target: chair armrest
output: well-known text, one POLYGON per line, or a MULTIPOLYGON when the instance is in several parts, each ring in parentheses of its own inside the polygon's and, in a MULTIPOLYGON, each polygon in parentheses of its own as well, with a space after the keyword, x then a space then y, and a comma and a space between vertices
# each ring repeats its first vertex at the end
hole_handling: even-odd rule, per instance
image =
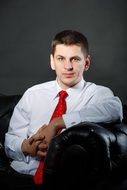
POLYGON ((94 183, 98 181, 109 173, 112 169, 112 151, 115 145, 116 140, 116 136, 109 130, 103 127, 98 124, 87 122, 85 122, 80 125, 74 126, 66 130, 59 135, 52 139, 45 159, 44 170, 44 182, 46 185, 50 183, 50 184, 55 185, 64 177, 64 181, 68 180, 71 181, 71 177, 74 185, 74 182, 82 179, 84 184, 84 180, 88 182, 90 181, 94 183), (60 178, 56 181, 54 180, 60 178))
POLYGON ((10 164, 10 159, 6 156, 4 148, 1 142, 0 143, 0 175, 4 175, 2 174, 7 173, 8 168, 10 164))

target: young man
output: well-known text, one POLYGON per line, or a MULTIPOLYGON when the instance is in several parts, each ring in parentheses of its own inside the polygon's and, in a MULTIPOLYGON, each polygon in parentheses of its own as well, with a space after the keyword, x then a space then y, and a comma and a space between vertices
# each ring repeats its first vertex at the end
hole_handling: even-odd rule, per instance
MULTIPOLYGON (((44 159, 49 144, 52 138, 64 129, 85 121, 96 122, 113 122, 117 120, 122 120, 122 105, 120 99, 112 94, 114 93, 109 88, 84 81, 83 75, 89 68, 91 63, 90 58, 87 38, 82 33, 75 31, 67 30, 59 33, 54 37, 51 47, 51 67, 56 73, 56 80, 37 85, 32 87, 27 90, 15 108, 11 119, 9 128, 5 138, 5 146, 7 155, 13 159, 11 163, 12 173, 25 174, 32 176, 34 175, 38 167, 40 159, 44 159), (67 108, 66 113, 55 118, 50 123, 51 116, 58 102, 58 93, 62 90, 67 91, 66 104, 67 108)), ((31 177, 32 185, 33 179, 31 177)))

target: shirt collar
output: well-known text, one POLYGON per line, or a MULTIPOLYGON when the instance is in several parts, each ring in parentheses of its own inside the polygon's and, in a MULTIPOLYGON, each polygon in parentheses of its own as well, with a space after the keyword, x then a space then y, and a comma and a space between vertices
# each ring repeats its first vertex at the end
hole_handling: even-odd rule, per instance
POLYGON ((57 89, 55 90, 54 90, 54 94, 53 99, 54 99, 59 96, 58 95, 58 94, 62 89, 59 85, 57 81, 57 80, 56 78, 55 83, 54 89, 57 89))
MULTIPOLYGON (((84 87, 86 85, 86 81, 82 78, 82 80, 78 83, 72 87, 67 89, 66 92, 67 90, 68 95, 70 95, 74 93, 74 94, 78 94, 84 87)), ((56 81, 55 86, 56 84, 56 90, 54 94, 53 99, 55 99, 58 95, 58 93, 62 90, 63 90, 59 85, 56 79, 55 83, 56 81)))
POLYGON ((86 85, 86 81, 82 78, 82 80, 78 83, 72 87, 68 89, 67 88, 67 93, 70 95, 75 94, 75 95, 79 93, 80 91, 81 93, 81 91, 84 87, 86 85))

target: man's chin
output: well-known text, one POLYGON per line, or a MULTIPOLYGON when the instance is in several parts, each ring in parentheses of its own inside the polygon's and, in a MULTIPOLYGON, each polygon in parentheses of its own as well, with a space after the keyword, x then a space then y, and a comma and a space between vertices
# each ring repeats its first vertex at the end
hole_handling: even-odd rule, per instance
POLYGON ((76 83, 76 81, 74 80, 70 81, 72 80, 69 81, 65 80, 64 83, 64 85, 68 86, 66 87, 71 87, 75 85, 76 83))

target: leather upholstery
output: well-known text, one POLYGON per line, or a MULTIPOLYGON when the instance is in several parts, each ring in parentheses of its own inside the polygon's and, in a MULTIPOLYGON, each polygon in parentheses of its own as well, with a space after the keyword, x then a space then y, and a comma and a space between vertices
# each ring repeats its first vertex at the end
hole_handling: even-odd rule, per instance
POLYGON ((0 95, 0 175, 7 172, 8 167, 10 162, 10 159, 7 158, 4 150, 4 145, 5 133, 7 132, 10 119, 14 108, 17 103, 21 97, 21 95, 12 95, 8 96, 4 95, 0 95))
MULTIPOLYGON (((124 118, 122 123, 100 124, 85 122, 79 125, 71 127, 60 134, 51 141, 45 161, 44 172, 44 184, 43 189, 47 190, 54 189, 52 190, 63 189, 84 189, 83 186, 85 186, 85 189, 95 189, 99 190, 104 189, 109 189, 108 186, 109 184, 112 190, 120 190, 127 189, 126 181, 127 177, 127 124, 127 108, 124 104, 123 108, 124 110, 124 118)), ((0 177, 5 175, 8 171, 8 167, 10 162, 10 159, 6 157, 4 150, 4 142, 5 132, 7 131, 10 119, 14 108, 17 103, 21 97, 21 95, 14 95, 10 96, 0 95, 0 177)))
POLYGON ((107 176, 121 174, 118 172, 126 173, 127 165, 127 125, 123 123, 117 124, 112 124, 101 126, 100 124, 90 123, 88 122, 68 129, 52 140, 48 152, 47 156, 45 160, 44 175, 44 179, 47 189, 54 189, 51 187, 55 187, 55 189, 59 189, 59 185, 63 182, 63 177, 65 182, 62 186, 64 189, 68 188, 79 189, 79 183, 82 189, 84 182, 88 189, 95 189, 95 187, 99 190, 99 184, 105 180, 107 176))

